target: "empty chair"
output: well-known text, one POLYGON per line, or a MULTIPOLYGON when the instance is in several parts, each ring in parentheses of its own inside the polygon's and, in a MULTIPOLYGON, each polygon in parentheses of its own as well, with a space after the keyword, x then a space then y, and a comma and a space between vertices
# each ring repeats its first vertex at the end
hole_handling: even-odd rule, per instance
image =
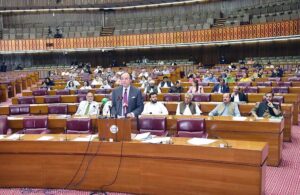
POLYGON ((292 77, 288 78, 288 81, 291 81, 289 82, 294 81, 300 81, 300 77, 292 77))
POLYGON ((90 134, 94 133, 92 131, 91 119, 89 118, 71 118, 67 119, 66 129, 66 133, 69 134, 90 134))
POLYGON ((209 94, 193 94, 193 98, 192 101, 201 102, 209 102, 211 97, 211 95, 209 94))
POLYGON ((35 100, 34 96, 22 96, 24 97, 19 97, 18 99, 18 103, 21 104, 35 104, 35 100))
POLYGON ((282 96, 274 96, 273 98, 273 102, 275 102, 281 104, 284 102, 284 97, 282 96))
POLYGON ((112 91, 109 89, 97 89, 95 92, 95 94, 108 94, 112 91))
POLYGON ((268 82, 257 82, 256 84, 257 86, 266 87, 272 86, 272 82, 270 81, 266 81, 268 82))
POLYGON ((238 82, 238 84, 237 85, 241 87, 247 87, 251 86, 251 82, 238 82))
POLYGON ((24 134, 45 134, 50 133, 50 130, 48 128, 48 120, 47 116, 35 116, 33 117, 25 117, 23 120, 23 128, 24 128, 22 132, 24 134))
POLYGON ((11 134, 12 132, 10 128, 8 127, 8 123, 7 116, 0 116, 0 134, 2 135, 11 134))
POLYGON ((68 106, 65 104, 51 104, 49 105, 48 106, 48 114, 67 114, 68 112, 68 106))
POLYGON ((258 93, 258 87, 245 87, 243 91, 245 93, 258 93))
POLYGON ((292 83, 290 82, 277 82, 277 86, 280 87, 288 87, 292 86, 292 83))
POLYGON ((272 89, 272 93, 288 93, 288 87, 273 87, 272 89))
POLYGON ((202 87, 206 86, 209 86, 209 83, 207 82, 199 82, 199 84, 198 82, 199 86, 204 86, 202 87))
POLYGON ((77 97, 77 102, 80 102, 86 100, 86 94, 78 94, 77 97))
POLYGON ((51 103, 60 103, 61 101, 61 96, 59 95, 46 95, 48 96, 44 96, 44 102, 48 104, 51 103))
POLYGON ((207 136, 207 135, 205 127, 205 120, 203 119, 178 119, 177 122, 177 135, 180 137, 191 137, 206 138, 207 136))
POLYGON ((36 89, 38 90, 33 90, 32 92, 33 96, 43 96, 48 94, 48 93, 47 89, 36 89))
POLYGON ((165 101, 180 101, 180 94, 164 94, 163 99, 165 101))
POLYGON ((22 104, 24 105, 10 105, 9 108, 9 114, 12 115, 29 115, 30 113, 30 105, 26 104, 22 104))
POLYGON ((165 136, 167 135, 166 126, 166 117, 162 117, 146 116, 140 116, 138 121, 138 125, 140 133, 150 132, 151 134, 161 136, 165 136))
POLYGON ((276 81, 277 82, 281 80, 281 78, 279 77, 270 77, 269 76, 268 81, 276 81))
POLYGON ((89 91, 89 89, 80 89, 82 90, 77 90, 77 94, 85 94, 86 95, 89 91))
POLYGON ((58 90, 56 91, 56 95, 69 95, 70 94, 70 90, 68 89, 61 89, 63 90, 58 90))

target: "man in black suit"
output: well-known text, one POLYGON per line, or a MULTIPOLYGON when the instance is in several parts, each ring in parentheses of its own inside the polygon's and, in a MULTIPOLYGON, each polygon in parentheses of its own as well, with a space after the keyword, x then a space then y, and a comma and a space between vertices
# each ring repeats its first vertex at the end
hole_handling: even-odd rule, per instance
POLYGON ((134 87, 130 85, 132 80, 130 75, 128 75, 130 74, 126 72, 121 75, 121 86, 113 90, 112 95, 112 111, 111 111, 113 116, 118 116, 129 117, 131 118, 136 117, 142 113, 144 107, 143 98, 141 91, 137 88, 134 87))
POLYGON ((212 90, 212 93, 229 93, 229 88, 227 84, 226 84, 224 79, 223 78, 219 78, 219 83, 214 86, 212 90))
POLYGON ((242 92, 240 90, 239 86, 234 86, 233 91, 233 93, 231 95, 231 102, 248 102, 247 96, 242 92))

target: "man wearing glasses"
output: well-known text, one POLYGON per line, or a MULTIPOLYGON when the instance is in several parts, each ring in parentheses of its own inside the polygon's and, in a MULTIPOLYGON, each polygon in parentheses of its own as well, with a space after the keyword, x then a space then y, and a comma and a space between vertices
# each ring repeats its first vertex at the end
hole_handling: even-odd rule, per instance
POLYGON ((273 117, 277 117, 282 115, 280 108, 280 105, 278 104, 273 103, 273 96, 275 96, 271 93, 266 93, 264 97, 266 98, 261 102, 256 104, 254 108, 251 110, 251 114, 255 117, 260 117, 269 118, 273 116, 273 117))

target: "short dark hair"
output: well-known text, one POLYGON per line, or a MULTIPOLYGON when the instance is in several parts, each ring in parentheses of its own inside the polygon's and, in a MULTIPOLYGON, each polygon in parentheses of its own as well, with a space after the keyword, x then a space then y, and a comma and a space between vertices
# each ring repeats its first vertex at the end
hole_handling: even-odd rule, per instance
POLYGON ((151 98, 152 95, 157 95, 157 93, 156 92, 152 92, 149 94, 149 98, 151 98))

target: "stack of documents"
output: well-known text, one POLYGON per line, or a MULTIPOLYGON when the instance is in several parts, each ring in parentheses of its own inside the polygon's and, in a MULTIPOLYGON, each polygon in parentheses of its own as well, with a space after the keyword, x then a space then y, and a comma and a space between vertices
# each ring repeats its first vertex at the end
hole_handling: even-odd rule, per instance
POLYGON ((209 139, 203 138, 191 138, 193 139, 189 139, 187 142, 190 144, 195 145, 207 145, 212 143, 216 141, 216 140, 209 139))

